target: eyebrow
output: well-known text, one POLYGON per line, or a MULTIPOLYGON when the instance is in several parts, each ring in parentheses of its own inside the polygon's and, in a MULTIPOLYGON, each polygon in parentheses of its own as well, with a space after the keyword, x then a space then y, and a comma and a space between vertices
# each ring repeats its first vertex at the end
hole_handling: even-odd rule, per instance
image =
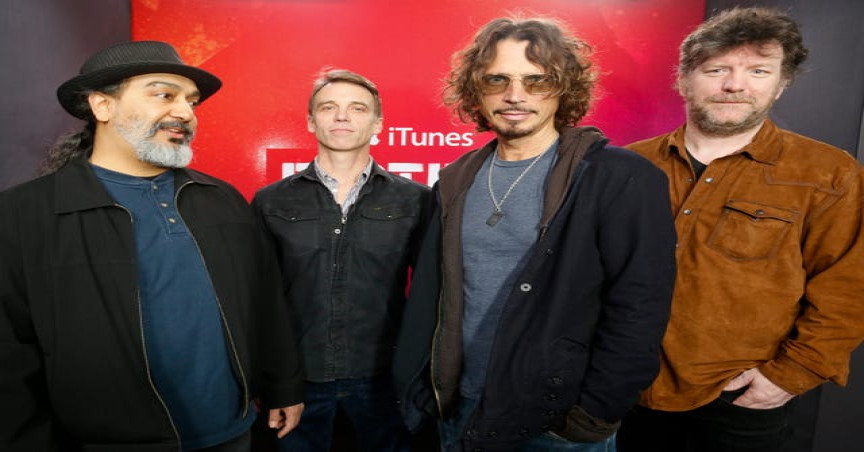
MULTIPOLYGON (((331 104, 336 105, 338 106, 338 102, 335 100, 328 100, 320 102, 319 102, 314 106, 319 107, 325 105, 331 104)), ((349 106, 356 105, 360 105, 365 107, 370 108, 370 105, 362 101, 349 101, 348 104, 349 106)))
MULTIPOLYGON (((183 91, 183 87, 178 84, 165 81, 156 80, 148 83, 144 87, 153 87, 164 86, 179 91, 183 91)), ((201 97, 200 91, 196 89, 186 97, 201 97)))

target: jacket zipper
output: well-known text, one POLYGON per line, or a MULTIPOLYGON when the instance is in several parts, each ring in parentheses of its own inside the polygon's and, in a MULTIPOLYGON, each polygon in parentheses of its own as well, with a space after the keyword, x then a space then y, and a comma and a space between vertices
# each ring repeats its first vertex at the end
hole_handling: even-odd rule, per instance
MULTIPOLYGON (((243 402, 242 418, 247 417, 250 403, 250 397, 248 383, 236 347, 236 345, 219 298, 215 291, 214 286, 214 296, 218 310, 219 308, 220 317, 224 326, 230 347, 239 375, 243 389, 243 402)), ((185 222, 179 208, 179 194, 182 189, 194 182, 188 180, 175 191, 174 204, 177 208, 178 216, 185 222)), ((197 241, 193 234, 189 233, 195 246, 202 263, 207 271, 209 278, 211 274, 204 258, 197 241)))
MULTIPOLYGON (((153 382, 148 355, 147 354, 146 340, 144 332, 142 307, 140 295, 140 290, 136 287, 136 299, 139 321, 139 330, 144 361, 145 363, 145 371, 148 383, 151 389, 156 396, 165 413, 168 418, 171 427, 178 444, 182 444, 181 438, 167 405, 153 382)), ((126 208, 118 204, 113 204, 117 207, 123 210, 129 215, 130 223, 132 225, 134 234, 134 218, 131 212, 126 208)))

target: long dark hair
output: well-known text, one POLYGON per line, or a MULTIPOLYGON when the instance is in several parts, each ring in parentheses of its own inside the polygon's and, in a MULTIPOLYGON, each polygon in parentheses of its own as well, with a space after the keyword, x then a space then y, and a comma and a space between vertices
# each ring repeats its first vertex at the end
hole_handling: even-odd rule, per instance
POLYGON ((69 161, 82 156, 89 156, 92 152, 96 126, 96 122, 89 105, 89 95, 93 92, 98 92, 117 97, 125 86, 125 80, 117 83, 105 86, 99 89, 86 91, 79 94, 75 109, 82 112, 87 112, 87 121, 80 129, 60 136, 48 149, 44 158, 39 167, 38 174, 43 175, 51 174, 66 165, 69 161))
POLYGON ((491 130, 491 126, 479 109, 483 96, 479 82, 484 70, 496 56, 496 46, 499 41, 509 39, 528 42, 526 56, 528 60, 544 68, 558 83, 557 89, 549 94, 559 98, 559 106, 554 118, 555 128, 559 131, 567 126, 575 126, 588 111, 592 98, 592 90, 597 78, 597 73, 588 57, 592 50, 590 45, 574 36, 557 20, 550 18, 514 18, 496 18, 479 30, 470 44, 453 55, 451 70, 445 80, 444 103, 452 108, 463 122, 475 122, 479 132, 491 130))

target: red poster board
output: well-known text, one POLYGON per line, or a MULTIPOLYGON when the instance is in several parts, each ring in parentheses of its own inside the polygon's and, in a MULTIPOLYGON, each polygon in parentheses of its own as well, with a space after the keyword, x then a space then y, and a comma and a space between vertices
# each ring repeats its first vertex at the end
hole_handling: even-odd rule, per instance
POLYGON ((426 184, 437 180, 437 171, 461 154, 490 140, 489 134, 476 134, 470 125, 461 124, 440 104, 441 78, 448 72, 451 54, 465 45, 480 26, 511 11, 558 17, 595 48, 594 60, 602 70, 599 98, 584 123, 600 127, 618 146, 667 131, 683 122, 682 102, 671 86, 679 42, 704 17, 704 0, 689 1, 671 0, 441 0, 432 2, 357 0, 132 0, 132 33, 135 40, 157 39, 172 42, 187 62, 213 72, 224 81, 223 89, 197 110, 200 124, 193 167, 230 181, 249 198, 258 188, 302 168, 314 157, 316 142, 306 128, 306 106, 313 79, 323 67, 345 68, 362 74, 377 83, 383 100, 384 129, 371 149, 374 157, 384 167, 426 184))

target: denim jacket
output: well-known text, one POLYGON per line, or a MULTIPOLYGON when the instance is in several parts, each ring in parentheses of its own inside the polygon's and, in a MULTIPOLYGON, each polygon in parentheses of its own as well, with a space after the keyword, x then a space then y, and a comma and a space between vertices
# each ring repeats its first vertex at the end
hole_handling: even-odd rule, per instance
POLYGON ((309 381, 323 382, 347 378, 365 378, 389 374, 393 351, 404 304, 408 269, 412 265, 426 221, 430 188, 390 173, 375 164, 355 203, 344 217, 331 193, 318 178, 311 164, 306 170, 261 189, 252 202, 270 233, 280 259, 284 284, 299 335, 309 381))

